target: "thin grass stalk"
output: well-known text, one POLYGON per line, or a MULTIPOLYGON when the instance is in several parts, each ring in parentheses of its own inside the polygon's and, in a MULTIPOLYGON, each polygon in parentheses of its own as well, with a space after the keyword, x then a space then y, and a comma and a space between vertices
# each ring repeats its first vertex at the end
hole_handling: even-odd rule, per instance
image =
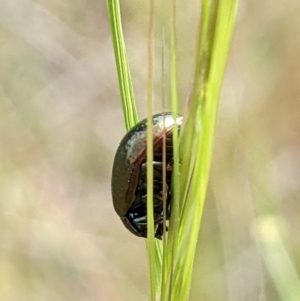
MULTIPOLYGON (((177 241, 176 237, 178 232, 179 220, 179 202, 180 188, 179 173, 178 130, 177 124, 175 124, 173 131, 173 169, 172 184, 173 198, 171 206, 172 212, 170 223, 170 230, 168 235, 167 248, 164 260, 166 263, 164 267, 163 275, 167 275, 166 280, 165 290, 162 294, 162 300, 173 300, 174 287, 173 288, 174 264, 174 258, 177 247, 177 241)), ((170 80, 171 102, 172 112, 175 121, 178 113, 178 104, 177 81, 177 73, 176 34, 176 0, 171 0, 170 3, 170 80)))
POLYGON ((153 199, 153 127, 152 122, 153 108, 152 110, 153 102, 153 61, 154 23, 154 0, 149 1, 150 6, 149 15, 148 38, 148 66, 147 89, 147 225, 148 223, 147 232, 147 237, 146 242, 147 248, 149 269, 150 291, 151 301, 155 301, 156 296, 160 282, 159 276, 161 272, 161 264, 156 260, 158 257, 158 244, 155 242, 154 233, 153 199))
MULTIPOLYGON (((166 229, 167 225, 166 221, 167 211, 167 202, 166 167, 166 150, 167 152, 166 145, 166 136, 164 132, 163 139, 163 217, 164 215, 163 224, 163 249, 162 264, 161 271, 160 296, 160 300, 163 300, 166 289, 165 283, 166 281, 166 262, 165 258, 166 254, 167 234, 166 229)), ((162 76, 161 85, 162 110, 163 113, 165 113, 165 56, 165 37, 164 28, 162 28, 162 37, 161 60, 161 72, 162 76)), ((164 123, 165 125, 165 118, 164 123)))

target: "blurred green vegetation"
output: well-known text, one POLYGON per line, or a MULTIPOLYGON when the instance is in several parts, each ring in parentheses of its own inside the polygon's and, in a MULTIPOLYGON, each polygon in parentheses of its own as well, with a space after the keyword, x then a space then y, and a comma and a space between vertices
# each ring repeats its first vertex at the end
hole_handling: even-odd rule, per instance
MULTIPOLYGON (((147 260, 144 241, 133 236, 125 229, 113 210, 110 192, 111 169, 114 153, 121 138, 125 132, 112 47, 104 1, 12 0, 0 0, 0 225, 0 300, 148 300, 147 260)), ((191 300, 233 301, 260 300, 300 300, 296 287, 300 266, 300 201, 300 84, 299 1, 249 1, 240 2, 234 34, 222 92, 210 182, 199 241, 192 288, 191 300)), ((140 117, 145 117, 147 43, 147 7, 143 2, 126 0, 121 3, 125 34, 137 103, 140 117)), ((179 96, 182 114, 190 85, 199 2, 195 1, 178 3, 178 46, 179 96)), ((161 12, 157 12, 155 80, 155 112, 161 111, 160 78, 160 38, 161 26, 166 23, 161 12)))

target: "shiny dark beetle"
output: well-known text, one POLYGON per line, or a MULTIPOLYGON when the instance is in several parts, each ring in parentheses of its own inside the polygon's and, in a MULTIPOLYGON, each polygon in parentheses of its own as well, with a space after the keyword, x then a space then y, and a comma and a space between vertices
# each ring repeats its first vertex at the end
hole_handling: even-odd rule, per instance
MULTIPOLYGON (((128 230, 137 236, 143 237, 147 237, 147 183, 146 179, 147 175, 146 150, 147 130, 147 119, 144 119, 132 128, 125 136, 122 140, 117 150, 114 161, 112 175, 112 192, 113 202, 115 210, 128 230)), ((172 113, 155 114, 152 119, 153 125, 153 154, 154 158, 153 167, 154 171, 153 192, 155 237, 161 240, 163 233, 163 163, 163 143, 165 134, 166 148, 166 202, 167 214, 166 219, 170 218, 171 185, 173 153, 172 130, 176 121, 179 129, 182 123, 182 116, 178 115, 175 121, 172 116, 172 113)))

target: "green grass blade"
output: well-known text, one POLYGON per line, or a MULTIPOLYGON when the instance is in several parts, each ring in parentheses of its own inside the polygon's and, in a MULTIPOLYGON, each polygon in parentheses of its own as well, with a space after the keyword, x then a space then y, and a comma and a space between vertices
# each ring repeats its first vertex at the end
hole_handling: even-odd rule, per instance
POLYGON ((126 128, 128 130, 134 126, 138 121, 137 111, 134 97, 133 88, 129 67, 128 62, 122 28, 119 0, 106 0, 107 6, 114 50, 116 64, 118 77, 119 87, 121 96, 126 128))
POLYGON ((272 171, 269 166, 273 163, 269 141, 256 137, 256 145, 252 145, 251 141, 247 147, 247 156, 249 161, 251 180, 253 189, 252 194, 254 196, 256 212, 256 217, 253 223, 253 232, 257 245, 266 268, 266 272, 269 274, 274 286, 278 293, 279 299, 283 301, 295 301, 300 299, 300 275, 296 268, 295 258, 290 255, 293 244, 290 239, 290 224, 280 214, 281 206, 276 194, 276 188, 268 180, 272 171))
POLYGON ((300 297, 300 278, 293 261, 289 255, 284 243, 282 233, 286 226, 280 218, 273 215, 264 215, 255 223, 255 231, 256 237, 264 262, 277 290, 281 300, 288 301, 297 301, 300 297))
MULTIPOLYGON (((218 108, 218 101, 228 52, 237 2, 233 0, 221 1, 210 1, 204 0, 202 4, 196 55, 194 79, 188 113, 185 117, 180 139, 180 182, 181 186, 175 185, 174 196, 175 201, 179 192, 179 210, 173 210, 178 205, 173 202, 168 245, 168 269, 172 271, 172 277, 168 278, 169 300, 187 300, 189 293, 195 250, 201 221, 209 174, 216 117, 218 108), (176 219, 179 219, 179 228, 177 232, 176 219)), ((176 182, 176 164, 174 177, 176 182)), ((174 156, 176 160, 176 151, 174 156)))

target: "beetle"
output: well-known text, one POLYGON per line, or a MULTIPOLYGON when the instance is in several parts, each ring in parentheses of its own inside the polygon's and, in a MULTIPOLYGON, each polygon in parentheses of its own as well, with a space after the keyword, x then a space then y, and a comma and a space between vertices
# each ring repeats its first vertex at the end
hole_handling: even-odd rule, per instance
MULTIPOLYGON (((147 161, 146 157, 147 135, 147 119, 144 119, 134 126, 123 138, 118 147, 114 160, 112 172, 112 195, 114 208, 116 212, 120 217, 125 227, 131 232, 137 236, 142 237, 147 237, 147 161)), ((166 198, 167 215, 165 218, 169 220, 170 214, 171 188, 173 156, 173 140, 172 142, 174 124, 177 124, 179 131, 182 124, 183 116, 179 115, 174 120, 171 112, 157 114, 152 117, 153 131, 153 203, 154 225, 154 234, 156 238, 161 239, 163 234, 163 223, 164 217, 163 204, 166 198), (163 195, 163 166, 165 163, 166 169, 165 198, 163 195), (163 141, 166 141, 166 159, 163 163, 163 141)))

